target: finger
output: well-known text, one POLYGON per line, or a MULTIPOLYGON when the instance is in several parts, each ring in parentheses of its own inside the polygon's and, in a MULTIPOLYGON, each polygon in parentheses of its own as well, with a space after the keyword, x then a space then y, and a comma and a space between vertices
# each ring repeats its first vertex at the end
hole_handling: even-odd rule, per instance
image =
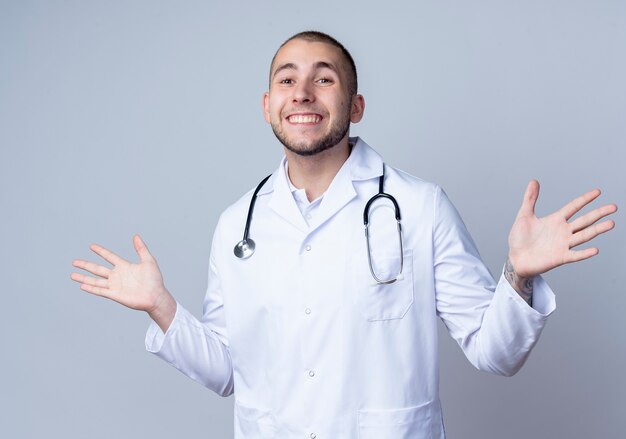
POLYGON ((90 285, 86 284, 81 284, 80 287, 82 290, 95 295, 108 298, 109 296, 109 290, 105 288, 90 285))
POLYGON ((578 218, 570 223, 573 232, 577 232, 587 227, 602 218, 616 212, 618 207, 614 204, 610 204, 601 207, 578 218))
POLYGON ((105 278, 109 278, 110 269, 95 263, 79 259, 74 261, 73 262, 73 266, 87 271, 95 275, 105 278))
POLYGON ((136 251, 139 256, 141 261, 152 260, 153 258, 146 245, 138 234, 133 236, 133 243, 136 251))
POLYGON ((533 179, 528 183, 523 199, 522 204, 518 212, 517 217, 530 216, 534 216, 535 207, 539 194, 540 186, 538 181, 533 179))
POLYGON ((71 273, 71 279, 82 284, 104 288, 108 287, 108 282, 106 279, 90 277, 79 273, 71 273))
POLYGON ((597 224, 592 225, 572 235, 572 237, 569 244, 571 248, 592 240, 593 238, 614 228, 615 224, 613 220, 608 220, 597 224))
POLYGON ((560 214, 568 221, 571 217, 585 206, 598 197, 601 193, 599 189, 595 189, 582 195, 571 201, 564 206, 559 210, 560 214))
POLYGON ((580 261, 591 258, 599 253, 598 249, 594 247, 590 248, 584 249, 583 250, 571 251, 565 259, 563 263, 571 263, 580 261))
POLYGON ((118 265, 125 260, 114 253, 105 248, 101 246, 96 244, 91 244, 90 249, 107 261, 113 265, 118 265))

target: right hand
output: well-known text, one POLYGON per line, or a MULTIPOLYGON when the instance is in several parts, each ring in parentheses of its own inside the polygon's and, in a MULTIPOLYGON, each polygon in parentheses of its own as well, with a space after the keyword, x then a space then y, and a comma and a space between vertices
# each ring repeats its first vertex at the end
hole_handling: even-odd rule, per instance
POLYGON ((73 261, 73 266, 84 270, 96 276, 92 277, 79 273, 71 273, 71 279, 79 283, 81 289, 92 294, 110 299, 130 308, 147 312, 159 325, 165 331, 173 318, 176 307, 174 299, 164 285, 162 276, 156 260, 150 253, 139 235, 134 235, 133 242, 135 249, 140 259, 139 263, 131 263, 103 247, 95 244, 90 245, 90 249, 114 266, 110 268, 95 263, 79 259, 73 261))

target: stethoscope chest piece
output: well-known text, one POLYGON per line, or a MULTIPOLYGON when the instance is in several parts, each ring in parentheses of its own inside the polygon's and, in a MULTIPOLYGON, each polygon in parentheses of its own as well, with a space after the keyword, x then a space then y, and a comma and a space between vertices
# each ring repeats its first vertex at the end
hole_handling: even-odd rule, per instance
POLYGON ((240 240, 234 248, 234 253, 237 258, 244 259, 248 258, 254 253, 255 249, 255 242, 250 238, 240 240))

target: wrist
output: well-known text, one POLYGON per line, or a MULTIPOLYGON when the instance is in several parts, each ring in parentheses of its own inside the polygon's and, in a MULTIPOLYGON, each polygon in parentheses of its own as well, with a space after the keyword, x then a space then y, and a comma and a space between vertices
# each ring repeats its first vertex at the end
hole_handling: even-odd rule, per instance
POLYGON ((522 299, 532 306, 533 286, 533 282, 534 276, 522 276, 517 273, 510 257, 509 257, 505 263, 504 274, 505 277, 514 290, 519 294, 522 299))
POLYGON ((164 288, 163 291, 158 294, 153 307, 146 311, 152 320, 156 322, 161 329, 165 333, 169 327, 175 315, 177 305, 175 300, 168 290, 164 288))

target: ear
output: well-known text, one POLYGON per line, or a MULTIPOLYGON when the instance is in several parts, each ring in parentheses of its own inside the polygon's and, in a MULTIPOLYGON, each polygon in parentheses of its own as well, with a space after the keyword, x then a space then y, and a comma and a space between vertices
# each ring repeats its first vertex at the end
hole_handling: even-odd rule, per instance
POLYGON ((265 92, 263 95, 263 109, 264 117, 267 123, 270 123, 270 119, 269 100, 269 92, 265 92))
POLYGON ((355 94, 352 98, 351 103, 351 108, 350 121, 353 123, 358 123, 362 119, 364 111, 365 106, 365 102, 363 96, 359 94, 355 94))

